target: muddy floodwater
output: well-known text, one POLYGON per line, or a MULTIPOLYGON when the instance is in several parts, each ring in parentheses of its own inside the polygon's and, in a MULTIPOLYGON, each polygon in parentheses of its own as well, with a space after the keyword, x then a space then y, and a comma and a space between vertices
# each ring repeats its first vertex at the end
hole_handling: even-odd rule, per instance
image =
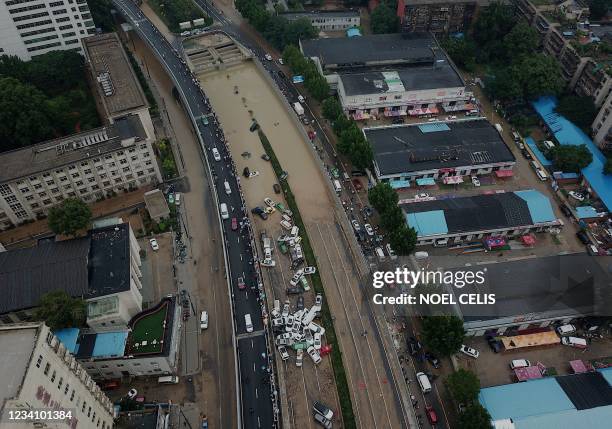
POLYGON ((257 133, 249 130, 254 117, 270 141, 282 166, 289 174, 289 182, 295 195, 303 217, 310 222, 329 220, 333 217, 329 208, 331 204, 327 186, 324 182, 310 149, 300 133, 291 117, 294 113, 286 108, 266 79, 249 59, 242 63, 227 70, 203 73, 199 78, 222 125, 239 173, 247 166, 252 171, 258 171, 261 175, 248 179, 241 177, 241 182, 249 208, 263 203, 263 198, 267 196, 275 198, 272 185, 277 182, 270 164, 260 158, 264 151, 257 133))

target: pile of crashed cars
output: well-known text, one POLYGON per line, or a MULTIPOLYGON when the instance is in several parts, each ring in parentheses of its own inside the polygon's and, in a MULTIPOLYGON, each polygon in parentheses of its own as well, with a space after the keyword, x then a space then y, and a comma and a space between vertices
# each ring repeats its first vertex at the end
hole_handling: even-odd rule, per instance
POLYGON ((313 321, 320 315, 323 301, 322 295, 318 294, 316 296, 314 305, 310 308, 303 308, 303 300, 298 300, 298 309, 294 312, 290 314, 290 301, 286 300, 281 311, 279 300, 275 300, 272 312, 272 326, 275 337, 275 342, 282 360, 285 361, 289 359, 288 347, 296 351, 296 366, 301 367, 303 363, 304 349, 316 366, 321 362, 322 339, 326 329, 313 321))

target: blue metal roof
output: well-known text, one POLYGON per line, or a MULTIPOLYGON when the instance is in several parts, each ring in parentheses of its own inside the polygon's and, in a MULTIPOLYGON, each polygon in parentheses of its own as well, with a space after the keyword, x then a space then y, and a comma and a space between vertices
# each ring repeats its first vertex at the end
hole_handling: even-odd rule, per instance
POLYGON ((114 332, 98 333, 96 337, 94 348, 91 357, 123 356, 124 354, 128 331, 120 331, 118 332, 114 332))
POLYGON ((426 133, 444 131, 450 131, 450 127, 445 123, 441 122, 434 122, 436 123, 431 123, 418 125, 418 129, 419 128, 421 132, 426 133))
POLYGON ((584 132, 564 117, 554 112, 557 102, 556 98, 552 97, 543 97, 532 103, 535 109, 545 122, 549 128, 554 134, 558 142, 562 145, 585 145, 593 156, 593 161, 586 168, 582 169, 582 173, 596 194, 597 194, 609 211, 612 211, 612 175, 605 175, 603 172, 603 167, 607 159, 601 151, 584 132))
POLYGON ((346 32, 348 37, 352 37, 361 36, 361 33, 359 29, 357 28, 349 28, 346 32))
POLYGON ((552 165, 552 161, 548 160, 537 146, 534 140, 530 137, 529 137, 525 139, 525 141, 535 155, 539 162, 545 167, 551 166, 552 165))
POLYGON ((577 215, 578 219, 592 218, 597 217, 597 212, 595 208, 591 206, 579 206, 575 208, 577 215))
POLYGON ((435 185, 435 179, 431 178, 420 178, 415 180, 418 186, 430 186, 435 185))
POLYGON ((75 354, 76 352, 77 341, 80 330, 77 328, 65 328, 54 332, 55 335, 71 354, 75 354))
POLYGON ((407 213, 406 218, 408 225, 415 229, 418 237, 429 236, 433 235, 446 234, 448 233, 448 228, 443 210, 434 210, 436 211, 431 211, 412 213, 407 213))
MULTIPOLYGON (((609 429, 612 416, 612 406, 605 406, 583 410, 569 410, 551 414, 514 419, 515 429, 575 429, 579 428, 600 429, 609 429)), ((540 400, 539 397, 536 402, 540 400)))
POLYGON ((553 221, 557 219, 553 211, 552 207, 548 198, 538 191, 532 189, 532 190, 515 191, 514 194, 526 201, 533 223, 541 223, 553 221))
POLYGON ((610 367, 601 369, 598 370, 610 385, 612 386, 612 367, 610 367))

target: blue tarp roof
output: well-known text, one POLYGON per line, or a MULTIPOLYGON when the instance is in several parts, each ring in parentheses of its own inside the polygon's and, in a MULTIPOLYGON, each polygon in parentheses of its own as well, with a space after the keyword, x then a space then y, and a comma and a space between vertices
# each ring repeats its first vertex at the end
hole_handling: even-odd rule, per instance
POLYGON ((420 178, 415 180, 418 186, 430 186, 435 185, 435 180, 432 178, 420 178))
POLYGON ((582 170, 582 174, 596 193, 610 212, 612 209, 612 175, 607 175, 603 174, 603 167, 607 159, 600 150, 584 132, 564 117, 554 112, 557 102, 556 98, 552 97, 543 97, 533 103, 534 108, 554 134, 558 142, 562 145, 585 145, 593 155, 593 162, 582 170))
POLYGON ((548 160, 540 150, 537 146, 534 140, 530 137, 529 137, 525 139, 525 141, 533 152, 540 163, 545 167, 551 166, 552 165, 552 161, 548 160))
POLYGON ((350 37, 361 36, 361 33, 359 29, 357 28, 349 28, 346 33, 347 33, 347 36, 350 37))
POLYGON ((591 218, 597 217, 597 212, 595 208, 591 206, 580 206, 575 208, 576 210, 577 215, 578 219, 591 218))
POLYGON ((448 228, 443 210, 433 210, 435 211, 430 211, 414 213, 407 213, 406 218, 409 226, 413 227, 416 231, 418 237, 443 234, 448 234, 448 228))
POLYGON ((123 357, 128 333, 127 331, 120 331, 118 332, 110 332, 97 334, 93 351, 91 357, 121 356, 123 357))
POLYGON ((54 333, 60 341, 66 348, 71 354, 75 354, 76 352, 77 341, 80 330, 77 328, 65 328, 54 332, 54 333))
POLYGON ((393 180, 389 182, 390 186, 394 189, 409 188, 410 186, 410 181, 408 180, 393 180))
POLYGON ((610 385, 612 386, 612 367, 610 367, 601 369, 598 370, 610 385))
POLYGON ((514 191, 515 195, 527 202, 527 205, 534 223, 550 222, 556 220, 556 217, 551 206, 549 199, 541 193, 535 190, 524 190, 522 191, 514 191))

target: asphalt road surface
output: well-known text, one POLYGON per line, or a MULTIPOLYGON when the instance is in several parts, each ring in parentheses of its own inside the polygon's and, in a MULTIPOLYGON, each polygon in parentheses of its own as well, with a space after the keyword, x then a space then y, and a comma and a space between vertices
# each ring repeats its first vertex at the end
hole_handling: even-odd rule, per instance
POLYGON ((164 66, 180 94, 185 109, 197 122, 200 139, 203 144, 202 150, 209 162, 210 170, 217 192, 219 204, 224 203, 228 206, 229 219, 223 220, 223 234, 226 245, 234 309, 236 334, 238 339, 238 357, 241 376, 243 380, 239 381, 242 406, 242 428, 270 428, 274 426, 275 416, 273 405, 265 334, 261 316, 261 308, 256 273, 252 263, 253 258, 248 228, 246 226, 238 234, 230 229, 230 219, 234 216, 239 221, 247 217, 243 204, 231 159, 225 146, 223 133, 201 88, 173 47, 132 1, 126 0, 114 0, 114 4, 124 17, 132 24, 139 35, 149 46, 158 59, 164 66), (254 332, 247 334, 245 324, 245 314, 251 314, 254 332), (224 181, 229 182, 233 192, 228 195, 222 190, 224 181), (212 154, 213 147, 219 151, 222 160, 215 161, 212 154), (238 277, 243 278, 247 287, 243 290, 238 289, 238 277), (201 121, 205 116, 208 120, 208 126, 201 121), (248 382, 243 379, 249 374, 248 382))

